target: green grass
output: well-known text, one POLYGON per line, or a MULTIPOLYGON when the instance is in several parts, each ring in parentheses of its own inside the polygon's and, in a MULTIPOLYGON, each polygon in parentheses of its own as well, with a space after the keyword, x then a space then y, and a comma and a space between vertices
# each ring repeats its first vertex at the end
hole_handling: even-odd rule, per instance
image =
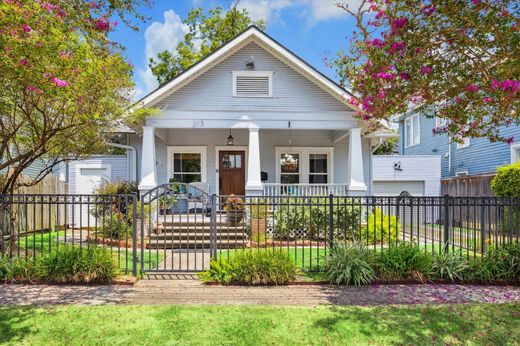
MULTIPOLYGON (((54 231, 41 234, 43 233, 36 233, 19 239, 20 251, 21 256, 25 255, 25 248, 31 253, 34 248, 37 253, 47 253, 64 243, 62 242, 65 235, 65 231, 54 231), (57 241, 61 238, 61 242, 57 241)), ((126 267, 128 273, 132 273, 133 266, 132 253, 132 248, 125 248, 109 247, 105 245, 106 248, 111 251, 114 258, 119 265, 120 271, 124 273, 126 267)), ((150 253, 145 250, 144 257, 144 269, 153 269, 157 267, 158 263, 163 260, 165 254, 153 251, 150 253)), ((140 269, 140 248, 138 252, 138 261, 137 266, 139 272, 140 269)), ((103 247, 104 245, 100 244, 90 244, 93 246, 103 247)), ((84 248, 88 244, 83 244, 84 248)))
POLYGON ((427 344, 440 345, 518 345, 520 338, 520 304, 514 305, 469 304, 468 305, 356 307, 281 307, 259 306, 67 306, 38 308, 34 307, 0 307, 0 344, 41 345, 125 345, 129 344, 150 345, 360 345, 386 344, 421 345, 427 344))

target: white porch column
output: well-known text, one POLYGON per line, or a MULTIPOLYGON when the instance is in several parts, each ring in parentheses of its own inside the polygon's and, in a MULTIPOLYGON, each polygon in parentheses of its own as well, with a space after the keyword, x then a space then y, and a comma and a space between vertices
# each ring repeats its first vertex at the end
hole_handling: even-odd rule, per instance
POLYGON ((351 128, 349 131, 349 149, 348 153, 349 157, 348 162, 348 170, 349 182, 348 191, 367 191, 367 187, 364 181, 364 171, 362 150, 361 135, 361 128, 351 128))
POLYGON ((263 192, 263 185, 261 181, 260 164, 260 157, 259 134, 259 128, 255 128, 249 127, 249 136, 248 159, 248 166, 246 188, 246 194, 251 195, 261 195, 263 192))
POLYGON ((153 126, 143 126, 142 149, 142 155, 141 162, 142 160, 141 173, 141 180, 139 184, 139 190, 143 193, 157 186, 156 173, 156 163, 155 140, 155 130, 153 126))

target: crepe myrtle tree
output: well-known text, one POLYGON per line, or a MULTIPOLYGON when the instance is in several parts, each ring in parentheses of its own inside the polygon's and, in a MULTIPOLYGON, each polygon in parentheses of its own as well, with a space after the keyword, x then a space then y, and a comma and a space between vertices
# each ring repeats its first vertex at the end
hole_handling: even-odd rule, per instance
POLYGON ((447 125, 433 129, 433 133, 447 133, 455 142, 461 142, 464 137, 486 137, 493 141, 513 141, 512 137, 505 138, 499 131, 499 127, 518 125, 520 60, 520 3, 515 0, 416 1, 408 0, 361 0, 361 6, 354 8, 343 2, 337 3, 338 7, 353 16, 356 29, 352 36, 347 49, 340 51, 335 59, 328 61, 336 70, 343 85, 351 88, 355 95, 350 101, 359 108, 358 116, 366 120, 389 119, 392 115, 401 114, 410 110, 447 119, 447 125))
MULTIPOLYGON (((105 134, 122 120, 127 120, 125 116, 133 86, 131 79, 132 67, 124 60, 122 47, 108 39, 107 35, 118 24, 110 18, 118 18, 134 28, 133 21, 143 19, 135 9, 144 2, 135 0, 91 1, 70 0, 32 1, 3 0, 0 5, 0 194, 11 194, 17 187, 33 185, 41 181, 59 162, 82 158, 98 152, 104 148, 105 134), (30 181, 19 179, 24 169, 41 160, 46 168, 30 181)), ((143 115, 142 111, 132 114, 143 115)))

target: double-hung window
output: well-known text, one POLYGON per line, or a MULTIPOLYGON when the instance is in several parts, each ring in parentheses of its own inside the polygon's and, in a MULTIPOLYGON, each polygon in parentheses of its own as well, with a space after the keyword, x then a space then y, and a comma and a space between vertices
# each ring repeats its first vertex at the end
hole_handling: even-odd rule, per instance
POLYGON ((332 168, 333 148, 317 147, 300 147, 296 148, 280 147, 276 147, 276 166, 276 181, 283 184, 299 184, 303 183, 316 184, 328 184, 333 182, 332 173, 332 168))
POLYGON ((194 182, 201 182, 205 181, 205 167, 206 147, 168 147, 168 158, 169 178, 173 178, 177 182, 189 183, 194 182))
POLYGON ((408 118, 404 120, 405 130, 405 147, 410 147, 416 145, 420 143, 420 130, 419 115, 415 115, 413 116, 408 118))

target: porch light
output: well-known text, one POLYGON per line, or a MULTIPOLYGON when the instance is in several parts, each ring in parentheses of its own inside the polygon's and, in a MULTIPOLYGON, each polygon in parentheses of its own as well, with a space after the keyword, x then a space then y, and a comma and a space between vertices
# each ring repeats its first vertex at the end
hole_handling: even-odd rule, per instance
POLYGON ((232 135, 231 134, 231 128, 230 131, 228 138, 227 136, 227 145, 232 146, 234 145, 234 139, 232 135))

